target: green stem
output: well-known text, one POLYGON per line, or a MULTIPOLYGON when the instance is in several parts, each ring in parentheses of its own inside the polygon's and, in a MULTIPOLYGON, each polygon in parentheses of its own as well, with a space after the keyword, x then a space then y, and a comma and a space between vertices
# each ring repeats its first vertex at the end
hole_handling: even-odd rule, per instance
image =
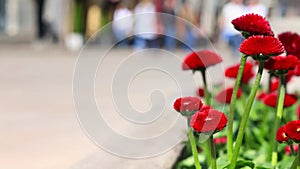
POLYGON ((300 169, 300 144, 298 144, 298 148, 297 157, 296 156, 297 160, 297 169, 300 169))
POLYGON ((211 135, 209 139, 210 154, 211 158, 211 168, 213 169, 217 169, 216 160, 216 148, 214 142, 213 135, 211 135))
POLYGON ((300 169, 300 144, 298 144, 298 148, 297 159, 297 169, 300 169))
POLYGON ((194 164, 196 168, 197 169, 201 169, 201 165, 200 165, 198 157, 198 153, 197 148, 195 143, 195 139, 193 133, 193 131, 190 127, 189 131, 188 136, 189 134, 189 140, 191 145, 193 157, 194 157, 194 164))
POLYGON ((272 135, 273 133, 272 140, 272 145, 271 147, 273 148, 272 153, 272 158, 271 162, 273 167, 274 167, 277 165, 278 159, 278 154, 277 149, 278 145, 276 139, 276 132, 277 130, 280 126, 283 112, 284 104, 285 90, 284 79, 284 75, 280 75, 280 88, 278 91, 277 108, 277 112, 273 128, 273 130, 272 135))
MULTIPOLYGON (((204 89, 205 104, 207 105, 211 105, 210 98, 210 94, 207 87, 206 73, 206 69, 201 69, 200 71, 202 76, 204 89)), ((204 149, 204 153, 205 153, 207 161, 206 159, 206 161, 208 165, 209 166, 211 162, 210 156, 209 153, 209 144, 208 140, 206 141, 205 141, 203 149, 204 149)))
POLYGON ((233 151, 233 128, 234 114, 235 106, 237 98, 237 95, 240 84, 244 70, 247 58, 246 55, 243 55, 241 59, 240 65, 236 81, 233 92, 230 105, 229 115, 227 129, 227 145, 228 155, 228 159, 231 160, 233 151))
POLYGON ((206 105, 210 105, 210 94, 207 87, 206 73, 206 69, 202 69, 204 70, 200 70, 203 80, 204 89, 205 101, 206 105))
POLYGON ((291 155, 295 155, 296 154, 294 148, 295 147, 291 144, 290 146, 289 144, 291 151, 291 155))
POLYGON ((233 153, 233 154, 229 168, 230 169, 235 169, 239 152, 240 148, 241 147, 245 131, 245 129, 248 119, 251 109, 252 105, 256 95, 257 90, 259 86, 263 71, 263 61, 261 60, 259 60, 259 66, 255 81, 255 82, 252 89, 251 90, 249 98, 246 104, 245 111, 242 117, 238 133, 237 139, 233 153))
MULTIPOLYGON (((293 163, 292 162, 292 167, 291 165, 290 169, 300 169, 300 149, 298 148, 297 156, 296 157, 293 163)), ((297 145, 300 146, 300 144, 297 145)))
POLYGON ((297 159, 297 155, 295 159, 293 162, 291 167, 289 168, 292 169, 296 169, 297 167, 297 162, 298 164, 297 159))

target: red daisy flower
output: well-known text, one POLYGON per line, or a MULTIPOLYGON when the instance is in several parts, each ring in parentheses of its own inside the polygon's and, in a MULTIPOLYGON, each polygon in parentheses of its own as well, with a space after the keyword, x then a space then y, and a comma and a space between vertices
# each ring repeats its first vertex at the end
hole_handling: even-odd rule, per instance
POLYGON ((285 50, 286 50, 287 54, 295 55, 296 56, 300 59, 300 36, 296 33, 289 32, 285 32, 278 35, 279 40, 281 41, 284 46, 285 50))
POLYGON ((203 105, 203 104, 200 98, 196 97, 182 97, 184 98, 179 98, 175 101, 173 106, 176 111, 181 113, 181 114, 185 116, 189 116, 196 112, 196 111, 200 110, 203 105))
MULTIPOLYGON (((224 90, 223 90, 216 95, 215 98, 219 103, 223 103, 228 104, 231 102, 231 98, 233 93, 233 88, 228 88, 224 90)), ((239 89, 237 94, 237 98, 240 98, 242 93, 242 91, 243 90, 239 89)))
POLYGON ((292 77, 295 75, 294 70, 289 70, 287 74, 286 75, 286 82, 287 84, 290 80, 291 82, 292 77))
POLYGON ((257 99, 259 100, 263 100, 263 99, 267 94, 263 92, 261 92, 261 93, 257 95, 257 99))
POLYGON ((276 38, 271 36, 266 36, 258 35, 256 36, 252 36, 247 39, 242 43, 240 47, 240 51, 245 54, 251 56, 255 56, 254 59, 260 59, 256 57, 258 57, 261 55, 262 55, 267 58, 260 58, 262 59, 266 59, 270 56, 274 56, 279 55, 284 52, 284 48, 280 41, 276 38))
MULTIPOLYGON (((248 83, 250 79, 254 77, 254 74, 252 69, 253 67, 252 63, 248 62, 246 62, 244 69, 243 75, 242 78, 242 83, 248 83)), ((236 65, 229 67, 225 70, 225 76, 229 78, 235 78, 237 77, 240 64, 236 64, 236 65)))
POLYGON ((197 92, 198 96, 203 97, 205 96, 205 93, 203 88, 199 88, 198 90, 198 94, 197 92))
MULTIPOLYGON (((271 107, 274 107, 274 109, 277 105, 277 99, 278 95, 277 92, 273 92, 271 93, 266 95, 263 99, 263 103, 271 107)), ((293 105, 297 102, 297 96, 289 94, 285 94, 284 103, 284 107, 289 107, 293 105)))
POLYGON ((233 26, 234 24, 235 29, 240 30, 238 31, 246 32, 251 35, 261 35, 274 36, 274 34, 272 30, 271 29, 269 22, 263 17, 259 15, 251 13, 252 14, 247 14, 233 20, 232 21, 233 26))
POLYGON ((293 120, 295 121, 291 121, 286 124, 285 127, 286 134, 289 138, 298 143, 300 143, 300 120, 293 120))
POLYGON ((190 125, 194 130, 200 133, 211 133, 215 132, 220 131, 226 126, 227 122, 227 118, 224 113, 217 110, 211 109, 210 110, 200 111, 196 112, 191 118, 190 125))
POLYGON ((227 137, 225 136, 226 137, 215 138, 214 141, 215 144, 223 144, 227 143, 227 137))
POLYGON ((297 61, 297 64, 293 72, 294 75, 296 76, 300 76, 300 61, 297 61))
POLYGON ((201 111, 209 110, 213 108, 212 107, 207 105, 203 105, 200 110, 201 111))
POLYGON ((270 92, 276 91, 279 87, 280 83, 280 81, 277 77, 275 80, 272 80, 270 86, 271 84, 270 88, 270 92))
POLYGON ((280 126, 282 127, 278 128, 276 135, 276 140, 280 143, 284 142, 288 142, 289 140, 289 138, 286 134, 286 130, 285 126, 280 126))
POLYGON ((289 56, 280 56, 272 57, 264 63, 264 68, 270 70, 291 70, 295 68, 298 61, 297 57, 292 55, 287 55, 289 56))
POLYGON ((193 52, 186 56, 186 57, 183 62, 182 67, 183 70, 201 70, 213 65, 217 64, 221 62, 222 62, 222 58, 217 54, 214 52, 210 50, 204 50, 197 52, 193 52))
MULTIPOLYGON (((285 153, 288 155, 292 154, 291 153, 291 147, 290 146, 286 146, 285 149, 285 153)), ((297 144, 294 144, 293 147, 294 151, 297 152, 298 152, 298 148, 299 148, 297 144)))

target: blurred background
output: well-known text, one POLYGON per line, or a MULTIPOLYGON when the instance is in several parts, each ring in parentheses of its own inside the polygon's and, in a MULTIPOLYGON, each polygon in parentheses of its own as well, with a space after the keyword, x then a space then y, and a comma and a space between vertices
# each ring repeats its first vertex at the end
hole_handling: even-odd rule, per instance
MULTIPOLYGON (((131 56, 132 52, 148 48, 166 49, 170 53, 157 54, 149 53, 138 57, 145 57, 126 64, 127 69, 147 63, 158 63, 169 68, 175 72, 180 70, 181 59, 192 49, 213 49, 223 57, 223 65, 210 70, 209 80, 219 84, 224 81, 223 74, 219 72, 225 67, 239 62, 238 46, 242 40, 238 32, 233 30, 231 20, 243 14, 253 12, 267 17, 276 35, 284 31, 291 31, 300 33, 300 0, 163 0, 85 0, 0 0, 0 131, 1 135, 0 144, 0 168, 7 169, 18 169, 22 168, 39 169, 74 169, 139 168, 148 169, 170 168, 181 150, 176 147, 164 154, 151 158, 139 160, 120 158, 101 149, 90 140, 81 128, 76 115, 73 101, 72 86, 72 81, 78 55, 95 57, 100 56, 112 46, 106 61, 95 81, 95 85, 102 89, 104 94, 97 93, 96 97, 105 104, 103 108, 107 114, 114 114, 110 96, 110 88, 102 88, 102 86, 110 86, 116 69, 127 56, 131 56), (80 54, 80 50, 87 41, 89 45, 80 54), (169 65, 163 63, 169 63, 172 57, 177 65, 169 65), (157 15, 153 12, 161 12, 169 15, 157 15), (144 18, 142 13, 152 13, 144 18), (146 35, 142 32, 151 32, 146 35)), ((150 74, 139 77, 138 85, 130 91, 137 107, 147 109, 151 104, 143 92, 147 89, 146 84, 158 84, 166 88, 165 96, 195 95, 196 88, 189 88, 191 82, 183 79, 194 77, 191 72, 185 72, 180 78, 175 80, 181 80, 183 91, 178 90, 175 83, 170 86, 171 81, 167 77, 150 74)), ((118 118, 110 117, 110 123, 118 125, 120 130, 133 133, 139 135, 134 127, 129 130, 118 118)), ((145 134, 151 133, 158 134, 164 129, 162 125, 154 125, 151 130, 139 131, 145 134)), ((166 111, 173 112, 171 103, 167 103, 166 111)), ((153 105, 160 108, 164 105, 153 105)), ((112 142, 116 141, 107 139, 112 142)))
MULTIPOLYGON (((133 15, 139 0, 124 0, 121 6, 118 0, 29 0, 0 0, 0 42, 13 44, 16 43, 41 43, 45 42, 60 44, 64 46, 72 48, 76 40, 84 42, 97 31, 115 19, 119 19, 122 15, 122 11, 117 14, 115 12, 121 9, 128 9, 133 15)), ((227 0, 214 0, 210 1, 200 0, 169 0, 165 1, 159 0, 153 0, 155 11, 148 12, 162 12, 181 17, 191 22, 204 32, 211 40, 216 41, 220 36, 219 18, 222 16, 222 9, 227 0)), ((269 19, 299 17, 299 9, 300 3, 296 0, 265 0, 260 2, 267 8, 267 16, 269 19)), ((105 38, 95 40, 95 43, 112 43, 116 38, 113 33, 113 30, 107 30, 105 38)), ((164 28, 168 28, 169 24, 175 24, 175 22, 164 24, 163 18, 160 18, 157 24, 162 28, 161 33, 164 28)), ((183 26, 177 25, 172 25, 176 34, 184 34, 183 26)), ((164 45, 161 37, 158 37, 158 42, 160 46, 164 45)), ((243 3, 248 4, 252 0, 247 0, 243 3)), ((124 15, 128 16, 125 11, 124 15)))

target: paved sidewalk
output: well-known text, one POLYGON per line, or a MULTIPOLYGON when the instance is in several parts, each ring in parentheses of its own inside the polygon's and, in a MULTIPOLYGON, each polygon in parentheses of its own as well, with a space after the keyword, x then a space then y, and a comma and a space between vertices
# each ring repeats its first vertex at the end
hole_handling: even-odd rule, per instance
MULTIPOLYGON (((0 140, 0 168, 11 169, 27 168, 34 169, 65 169, 70 168, 75 169, 110 168, 114 165, 118 164, 126 168, 140 168, 140 166, 145 164, 150 168, 168 168, 176 158, 179 150, 175 148, 163 155, 151 159, 137 160, 124 159, 110 154, 97 147, 86 135, 81 128, 77 120, 73 104, 72 87, 72 78, 78 53, 71 53, 59 47, 54 46, 39 48, 28 45, 2 45, 0 48, 0 82, 1 86, 0 93, 0 102, 2 103, 0 109, 0 131, 2 136, 0 140)), ((138 109, 147 109, 149 105, 146 99, 149 93, 143 94, 145 84, 150 84, 157 78, 150 75, 146 78, 136 82, 132 97, 138 109)), ((185 77, 192 78, 192 72, 183 72, 183 88, 183 93, 180 93, 172 83, 164 80, 164 76, 160 77, 163 89, 166 89, 167 95, 172 95, 171 100, 183 94, 191 95, 195 95, 195 88, 190 88, 190 82, 184 82, 185 77)), ((114 64, 119 62, 120 58, 124 58, 130 52, 122 50, 111 51, 110 62, 114 64)), ((180 67, 180 61, 186 52, 182 51, 176 51, 178 61, 178 65, 169 65, 170 70, 181 72, 180 67)), ((163 59, 159 59, 160 56, 145 56, 146 60, 144 62, 156 60, 166 64, 168 55, 163 59)), ((103 77, 105 82, 109 83, 110 77, 109 73, 113 73, 108 65, 103 72, 109 74, 103 77)), ((167 109, 170 118, 177 115, 172 109, 172 104, 168 102, 167 109)), ((103 49, 91 48, 87 53, 94 55, 103 49)), ((148 133, 157 133, 160 127, 149 130, 148 133)), ((129 67, 143 63, 141 62, 129 63, 129 67)), ((112 108, 109 106, 104 109, 109 111, 112 108)), ((107 96, 99 95, 100 99, 104 98, 107 96)), ((120 122, 114 121, 110 123, 118 124, 120 122)), ((133 130, 132 131, 124 134, 132 134, 133 130)))
MULTIPOLYGON (((14 45, 0 44, 0 94, 0 131, 1 135, 0 144, 0 168, 9 169, 18 169, 22 168, 39 169, 85 169, 128 168, 132 169, 141 168, 169 168, 178 153, 180 146, 174 148, 167 153, 151 159, 135 160, 117 157, 104 151, 95 145, 87 136, 82 129, 77 119, 73 103, 72 88, 72 79, 78 53, 73 53, 56 46, 35 46, 22 44, 14 45)), ((181 94, 186 95, 195 95, 195 85, 186 80, 192 77, 191 72, 184 72, 174 76, 183 83, 180 87, 183 91, 178 90, 169 76, 158 76, 160 81, 157 81, 157 77, 149 73, 146 78, 136 76, 139 80, 132 84, 133 88, 132 93, 129 97, 134 101, 133 105, 138 109, 145 111, 153 106, 159 110, 160 104, 152 105, 150 99, 151 85, 161 86, 165 90, 166 96, 171 96, 168 101, 173 99, 181 94)), ((106 116, 114 126, 125 134, 133 137, 138 136, 142 133, 146 135, 157 134, 164 125, 150 129, 136 131, 118 120, 108 115, 113 111, 109 96, 109 90, 103 89, 101 85, 108 86, 112 81, 112 67, 117 67, 121 60, 128 56, 131 52, 124 50, 112 50, 109 55, 107 64, 103 66, 96 79, 96 98, 105 104, 103 108, 106 116)), ((225 45, 220 43, 214 47, 224 57, 224 62, 220 65, 209 69, 209 80, 213 83, 224 83, 223 71, 224 67, 239 62, 239 58, 231 57, 225 45)), ((180 71, 180 61, 186 53, 185 51, 176 51, 174 56, 169 56, 145 55, 143 60, 128 63, 127 72, 133 71, 135 66, 156 61, 160 63, 167 63, 169 57, 178 61, 178 64, 161 64, 174 72, 180 71)), ((288 19, 277 19, 270 22, 276 33, 288 30, 298 31, 300 26, 297 17, 288 19)), ((96 56, 103 52, 103 48, 92 47, 85 52, 91 56, 96 56)), ((173 111, 169 101, 166 109, 168 115, 167 122, 172 116, 173 111)), ((198 73, 195 77, 197 87, 199 77, 198 73)), ((297 88, 296 83, 292 83, 293 88, 297 88)))

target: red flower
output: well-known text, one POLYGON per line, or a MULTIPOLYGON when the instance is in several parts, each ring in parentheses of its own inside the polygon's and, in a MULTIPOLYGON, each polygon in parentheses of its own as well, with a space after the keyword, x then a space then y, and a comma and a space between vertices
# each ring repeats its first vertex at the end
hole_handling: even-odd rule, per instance
POLYGON ((253 59, 258 59, 259 55, 262 55, 267 58, 261 58, 263 59, 267 59, 268 57, 269 56, 274 56, 279 55, 284 52, 284 48, 280 41, 276 38, 271 36, 265 36, 259 35, 257 36, 252 36, 247 39, 242 43, 240 47, 240 51, 245 54, 251 56, 257 56, 253 59))
MULTIPOLYGON (((290 146, 286 146, 285 149, 285 153, 288 155, 292 154, 291 153, 291 147, 290 146)), ((297 152, 299 147, 298 146, 296 143, 294 146, 293 144, 293 148, 295 152, 297 152)))
POLYGON ((285 126, 285 130, 288 137, 294 141, 298 143, 300 143, 300 120, 296 120, 288 122, 285 126))
MULTIPOLYGON (((224 103, 229 104, 231 102, 231 98, 233 93, 233 88, 228 88, 224 90, 223 90, 216 95, 215 98, 219 103, 224 103)), ((237 94, 237 98, 239 98, 241 96, 242 92, 242 91, 243 90, 239 89, 237 94)))
POLYGON ((271 81, 270 92, 276 91, 279 87, 280 83, 280 80, 276 78, 276 79, 271 81))
MULTIPOLYGON (((271 93, 266 95, 263 99, 263 103, 271 107, 274 107, 274 109, 277 105, 277 98, 278 96, 277 92, 273 92, 271 93)), ((297 102, 297 97, 294 95, 289 94, 285 94, 284 103, 284 107, 289 107, 293 105, 297 102)))
POLYGON ((258 101, 259 100, 263 100, 263 99, 267 94, 263 92, 262 92, 258 95, 257 96, 258 101))
POLYGON ((247 14, 233 20, 232 19, 232 23, 236 29, 240 31, 249 33, 251 35, 261 35, 274 36, 274 35, 273 31, 272 31, 268 21, 263 17, 259 15, 255 14, 247 14))
POLYGON ((227 137, 225 136, 226 137, 215 138, 214 141, 215 144, 223 144, 227 143, 227 137))
POLYGON ((295 55, 296 56, 300 59, 300 37, 297 33, 285 32, 278 35, 279 40, 281 41, 284 46, 285 50, 286 50, 287 54, 295 55))
POLYGON ((299 120, 300 118, 300 104, 297 109, 297 116, 299 120))
MULTIPOLYGON (((254 74, 252 70, 253 66, 252 63, 248 62, 246 62, 244 69, 243 75, 242 78, 242 83, 248 83, 251 78, 254 77, 254 74)), ((225 76, 229 78, 235 78, 237 77, 240 64, 236 64, 236 65, 229 67, 225 70, 225 76)))
POLYGON ((181 113, 181 114, 185 116, 189 116, 193 114, 195 112, 199 110, 200 110, 203 105, 203 104, 200 98, 196 97, 182 97, 184 98, 179 98, 175 101, 173 106, 176 111, 181 113))
POLYGON ((296 66, 293 72, 295 76, 300 76, 300 61, 298 61, 296 66))
POLYGON ((205 96, 205 93, 203 88, 199 88, 198 90, 198 94, 197 92, 198 96, 203 97, 205 96))
POLYGON ((201 111, 209 110, 213 108, 212 107, 207 105, 203 105, 200 110, 201 111))
POLYGON ((269 70, 291 70, 295 68, 298 61, 297 57, 292 55, 287 55, 289 56, 280 56, 272 57, 264 63, 264 68, 268 69, 269 70))
POLYGON ((194 114, 191 118, 190 125, 194 130, 200 133, 210 133, 218 131, 220 131, 225 127, 227 122, 227 118, 224 113, 217 110, 212 109, 208 109, 210 110, 199 111, 194 114))
POLYGON ((183 62, 182 67, 183 70, 201 70, 213 65, 217 64, 221 62, 222 62, 222 58, 217 54, 214 52, 210 50, 204 50, 197 52, 193 52, 186 56, 186 57, 183 62))
POLYGON ((289 70, 287 74, 286 75, 286 83, 288 83, 292 78, 295 73, 294 74, 294 70, 289 70))
POLYGON ((284 142, 288 142, 289 140, 289 136, 288 138, 286 134, 286 130, 285 126, 281 126, 283 127, 278 128, 276 135, 276 140, 280 143, 284 142))

